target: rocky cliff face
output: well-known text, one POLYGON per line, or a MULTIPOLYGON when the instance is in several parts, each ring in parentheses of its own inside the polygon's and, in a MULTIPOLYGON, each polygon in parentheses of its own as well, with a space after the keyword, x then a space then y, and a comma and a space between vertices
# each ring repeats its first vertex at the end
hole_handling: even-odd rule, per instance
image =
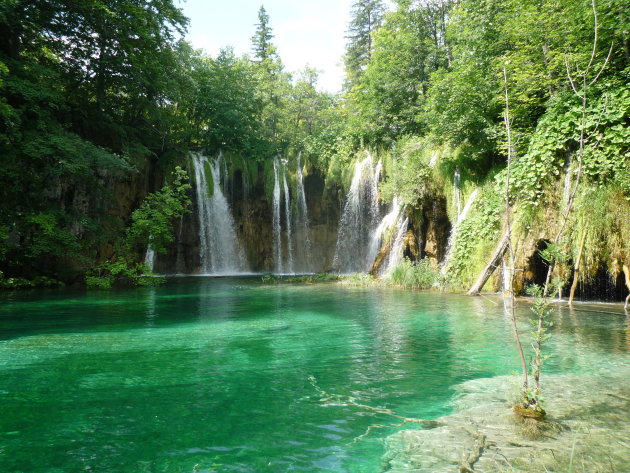
MULTIPOLYGON (((246 256, 249 268, 253 272, 272 272, 274 263, 273 257, 272 203, 265 192, 265 176, 261 165, 256 182, 250 183, 246 191, 239 170, 229 177, 226 193, 234 219, 236 234, 246 256)), ((304 178, 304 187, 310 225, 308 234, 311 257, 310 272, 331 271, 337 235, 340 203, 338 188, 327 189, 324 178, 316 169, 304 178)), ((179 273, 192 274, 199 272, 200 261, 199 234, 199 224, 196 198, 193 191, 191 197, 193 204, 190 212, 185 215, 179 225, 177 243, 170 248, 167 254, 158 256, 156 267, 157 272, 165 274, 179 273)), ((286 228, 283 227, 282 238, 283 254, 286 254, 286 228)), ((300 232, 293 230, 293 240, 304 237, 300 232)), ((298 261, 304 255, 294 255, 298 261)), ((294 192, 290 189, 294 206, 294 192)), ((295 249, 300 246, 294 244, 295 249)))

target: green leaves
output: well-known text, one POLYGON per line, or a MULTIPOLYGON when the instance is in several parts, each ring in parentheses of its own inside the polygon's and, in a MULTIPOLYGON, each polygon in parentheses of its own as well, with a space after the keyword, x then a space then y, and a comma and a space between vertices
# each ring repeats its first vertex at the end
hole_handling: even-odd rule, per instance
POLYGON ((163 187, 159 192, 147 195, 141 206, 132 213, 131 218, 132 222, 127 231, 121 246, 123 256, 128 259, 133 259, 135 254, 132 249, 150 244, 154 251, 158 253, 165 253, 167 245, 174 241, 174 235, 173 226, 176 219, 182 216, 191 202, 188 193, 191 186, 188 182, 188 176, 182 168, 177 166, 172 176, 173 180, 171 184, 163 187))
POLYGON ((162 279, 154 277, 144 263, 138 259, 140 248, 145 249, 148 244, 158 253, 164 253, 168 244, 174 241, 174 233, 173 229, 176 219, 182 216, 191 202, 188 196, 188 192, 191 187, 188 183, 188 176, 183 169, 177 166, 172 175, 172 184, 163 187, 160 191, 147 196, 140 207, 132 213, 132 222, 125 234, 116 244, 117 258, 102 263, 86 273, 86 283, 90 288, 110 289, 114 284, 139 286, 161 283, 162 279))

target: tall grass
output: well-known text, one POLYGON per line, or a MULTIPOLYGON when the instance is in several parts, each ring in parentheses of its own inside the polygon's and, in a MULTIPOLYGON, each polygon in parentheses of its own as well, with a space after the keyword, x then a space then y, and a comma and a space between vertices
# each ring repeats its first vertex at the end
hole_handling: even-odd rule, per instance
POLYGON ((439 270, 433 268, 428 260, 424 259, 416 262, 413 262, 405 258, 393 271, 390 277, 390 281, 392 285, 400 286, 406 288, 426 289, 434 287, 439 287, 440 283, 440 277, 439 270))

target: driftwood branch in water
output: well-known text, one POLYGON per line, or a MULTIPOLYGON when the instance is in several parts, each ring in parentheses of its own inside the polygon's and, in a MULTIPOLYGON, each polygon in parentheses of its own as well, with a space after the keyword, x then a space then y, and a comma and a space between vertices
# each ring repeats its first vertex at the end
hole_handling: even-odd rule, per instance
POLYGON ((508 246, 510 235, 509 229, 506 230, 493 253, 490 260, 476 281, 467 293, 469 295, 478 295, 487 281, 497 268, 508 246))
POLYGON ((477 433, 472 434, 475 439, 472 451, 468 455, 467 457, 463 459, 460 465, 459 470, 460 473, 474 473, 473 464, 482 456, 484 449, 489 446, 494 444, 491 442, 486 443, 486 436, 479 432, 475 432, 477 433))
POLYGON ((389 416, 403 421, 396 425, 388 425, 374 424, 369 426, 365 433, 354 439, 355 442, 369 435, 372 430, 379 428, 398 428, 411 423, 434 427, 445 425, 438 421, 415 418, 411 418, 399 415, 390 409, 370 406, 359 402, 354 398, 350 396, 338 395, 332 395, 321 389, 317 384, 316 380, 313 376, 309 376, 308 379, 312 386, 320 395, 320 401, 327 405, 332 405, 344 407, 352 406, 360 409, 389 416))

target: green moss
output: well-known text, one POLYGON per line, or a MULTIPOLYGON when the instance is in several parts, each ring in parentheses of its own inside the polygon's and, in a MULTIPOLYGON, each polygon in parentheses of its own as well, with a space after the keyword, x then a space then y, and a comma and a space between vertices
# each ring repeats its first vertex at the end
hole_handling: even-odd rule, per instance
POLYGON ((211 165, 209 161, 205 161, 204 164, 204 169, 206 180, 208 197, 212 197, 214 193, 214 184, 213 177, 211 169, 211 165))

